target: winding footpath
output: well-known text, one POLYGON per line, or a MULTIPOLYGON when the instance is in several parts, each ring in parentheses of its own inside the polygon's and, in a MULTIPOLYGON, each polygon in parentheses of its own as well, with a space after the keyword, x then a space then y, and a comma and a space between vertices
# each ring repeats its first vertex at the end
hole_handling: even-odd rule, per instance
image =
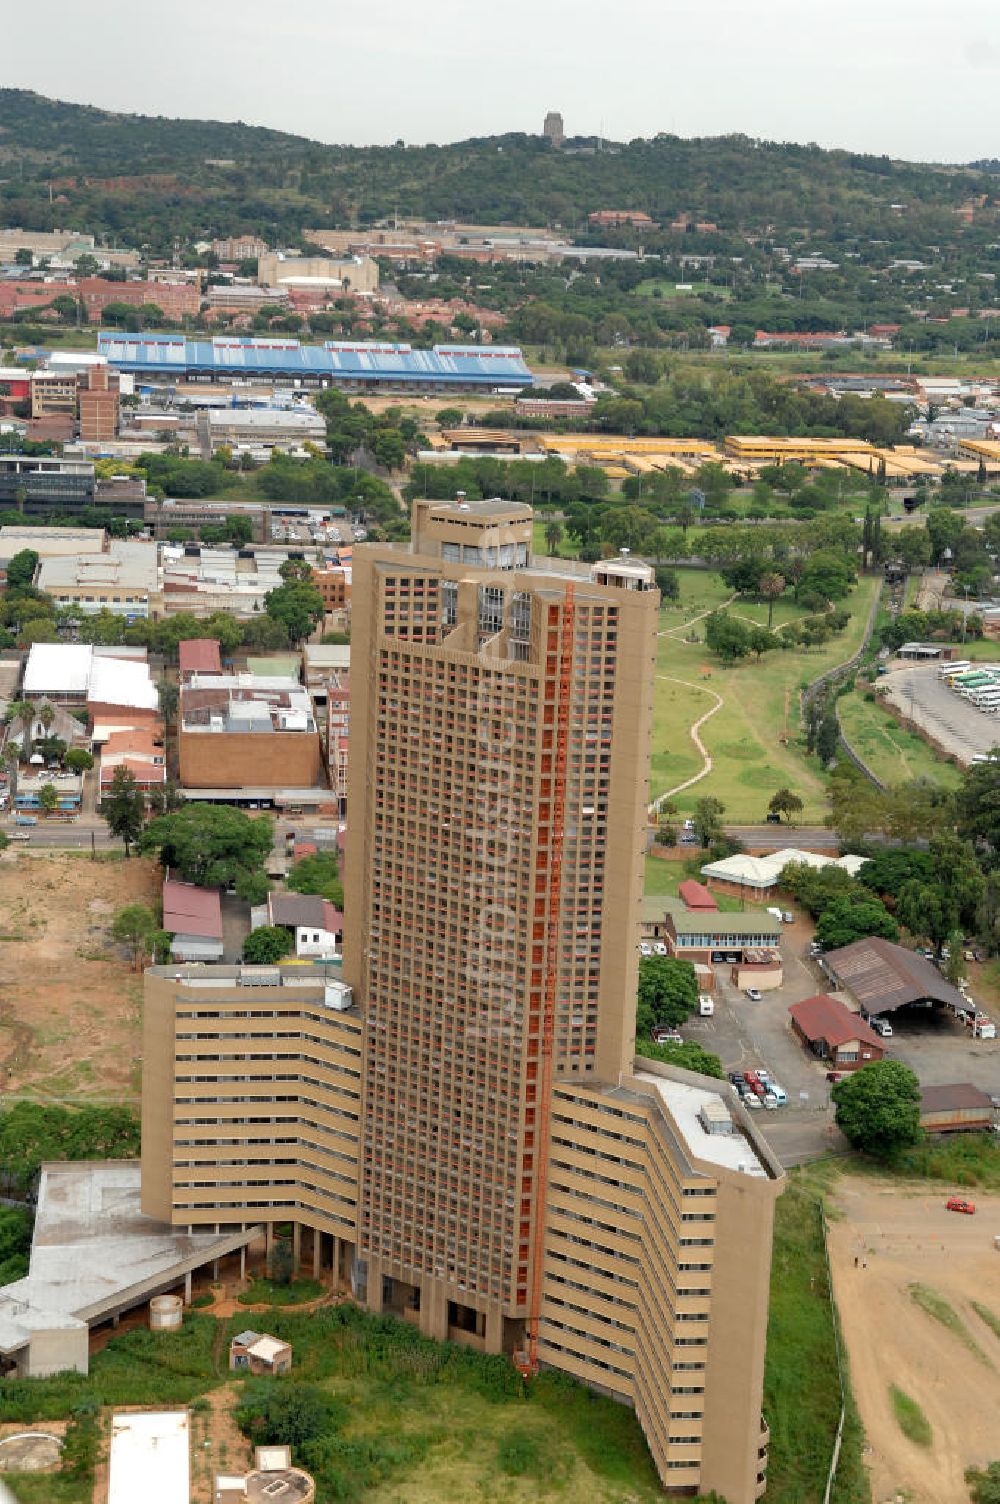
MULTIPOLYGON (((656 817, 663 802, 700 781, 712 771, 713 761, 699 734, 700 729, 724 704, 723 697, 703 684, 695 683, 671 676, 657 675, 658 680, 677 684, 709 695, 715 703, 689 727, 689 734, 703 761, 703 767, 695 774, 657 796, 649 803, 648 812, 652 817, 656 817)), ((658 637, 671 637, 678 633, 684 632, 695 623, 703 619, 720 607, 712 607, 698 613, 687 621, 657 633, 658 637)), ((735 592, 722 606, 728 606, 736 597, 735 592)))

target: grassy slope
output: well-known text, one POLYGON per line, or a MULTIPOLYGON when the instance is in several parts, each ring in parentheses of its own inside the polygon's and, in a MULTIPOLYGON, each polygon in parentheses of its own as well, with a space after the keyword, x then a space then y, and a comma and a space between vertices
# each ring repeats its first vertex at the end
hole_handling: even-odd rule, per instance
POLYGON ((942 759, 922 737, 904 728, 876 702, 867 701, 861 692, 853 691, 837 701, 841 724, 848 741, 878 778, 889 785, 914 778, 931 778, 950 788, 958 785, 961 775, 958 768, 942 759))
MULTIPOLYGON (((686 860, 666 860, 652 855, 646 858, 645 881, 645 895, 652 896, 678 897, 678 883, 690 876, 700 879, 699 869, 702 861, 700 856, 690 860, 690 871, 686 860)), ((741 910, 740 899, 727 894, 715 893, 718 909, 723 912, 733 912, 741 910)))
MULTIPOLYGON (((722 695, 725 703, 700 732, 714 762, 712 773, 676 798, 681 811, 689 812, 700 797, 715 796, 725 804, 727 818, 736 823, 761 822, 772 794, 786 784, 804 799, 803 821, 821 821, 826 811, 824 778, 813 760, 808 760, 795 740, 799 732, 798 690, 807 682, 850 656, 860 643, 877 580, 861 579, 850 600, 851 620, 846 631, 818 649, 770 653, 760 663, 748 662, 726 669, 706 650, 702 641, 692 644, 677 636, 659 638, 652 760, 652 791, 656 795, 697 771, 701 763, 688 734, 689 725, 713 703, 705 688, 722 695), (663 676, 675 676, 694 687, 686 688, 663 682, 663 676), (789 743, 783 745, 778 741, 784 725, 787 705, 789 743)), ((717 575, 703 574, 696 581, 684 580, 688 603, 696 609, 712 609, 727 597, 717 575)), ((737 615, 765 623, 767 607, 742 600, 733 604, 737 615)), ((775 610, 775 627, 797 615, 794 606, 783 603, 775 610)), ((686 620, 675 608, 663 625, 670 626, 686 620)), ((702 621, 692 629, 703 636, 702 621)))
MULTIPOLYGON (((807 1175, 793 1172, 776 1208, 764 1398, 765 1415, 771 1430, 766 1504, 817 1504, 823 1495, 841 1405, 834 1328, 818 1198, 807 1175)), ((862 1458, 863 1434, 851 1400, 849 1406, 834 1497, 835 1504, 868 1504, 870 1492, 862 1458)))

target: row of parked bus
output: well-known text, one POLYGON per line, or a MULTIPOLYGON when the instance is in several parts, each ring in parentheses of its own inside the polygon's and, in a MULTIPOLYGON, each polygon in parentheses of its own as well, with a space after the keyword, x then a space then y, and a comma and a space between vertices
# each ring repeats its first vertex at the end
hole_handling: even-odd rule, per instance
POLYGON ((938 669, 938 678, 946 683, 957 694, 978 709, 988 714, 1000 713, 1000 665, 977 664, 967 661, 948 662, 938 669))

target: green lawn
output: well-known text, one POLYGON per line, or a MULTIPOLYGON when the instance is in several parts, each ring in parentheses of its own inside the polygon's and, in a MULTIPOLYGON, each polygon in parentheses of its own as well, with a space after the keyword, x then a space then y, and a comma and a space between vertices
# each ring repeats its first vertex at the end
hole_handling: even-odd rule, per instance
POLYGON ((941 758, 929 744, 915 732, 905 729, 877 702, 867 700, 863 692, 855 690, 838 699, 838 709, 844 734, 850 744, 878 778, 889 785, 916 778, 930 778, 949 788, 957 787, 962 773, 957 767, 941 758))
MULTIPOLYGON (((645 896, 677 897, 679 883, 690 876, 700 881, 701 855, 686 859, 668 860, 653 856, 647 856, 645 870, 645 896)), ((741 909, 740 900, 731 894, 714 893, 719 912, 735 912, 741 909)))
MULTIPOLYGON (((799 689, 818 675, 848 658, 860 643, 871 602, 879 584, 875 577, 862 578, 847 605, 853 614, 847 629, 820 648, 768 653, 759 663, 749 660, 727 669, 703 644, 704 622, 696 622, 688 633, 659 636, 654 714, 651 786, 654 797, 696 773, 703 763, 690 739, 689 728, 713 703, 712 690, 725 702, 700 731, 714 767, 705 778, 675 797, 681 812, 689 814, 700 797, 718 797, 726 807, 726 818, 735 823, 762 822, 771 796, 780 786, 789 785, 805 802, 799 821, 821 821, 826 812, 825 778, 814 760, 806 758, 799 741, 799 689), (691 633, 700 639, 693 643, 684 639, 691 633)), ((700 610, 713 609, 729 596, 717 575, 681 570, 685 609, 672 608, 663 614, 663 628, 679 625, 700 610)), ((766 605, 740 599, 733 607, 737 614, 766 622, 766 605)), ((797 615, 794 605, 782 602, 775 609, 775 626, 797 615)))
POLYGON ((698 298, 705 294, 709 294, 724 302, 729 301, 731 295, 728 287, 702 282, 686 283, 680 288, 674 280, 666 279, 642 281, 634 290, 634 295, 643 298, 654 298, 657 292, 662 299, 687 298, 698 298))

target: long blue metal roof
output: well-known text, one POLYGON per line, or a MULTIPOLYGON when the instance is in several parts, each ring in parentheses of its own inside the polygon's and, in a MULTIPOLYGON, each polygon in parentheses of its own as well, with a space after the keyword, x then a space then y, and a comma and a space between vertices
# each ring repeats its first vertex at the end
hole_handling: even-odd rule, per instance
POLYGON ((292 338, 247 338, 239 336, 218 336, 204 340, 169 334, 100 332, 97 349, 113 366, 123 370, 182 378, 187 372, 316 378, 334 381, 440 384, 458 386, 530 386, 534 379, 517 347, 439 345, 430 350, 414 350, 410 345, 381 342, 328 341, 321 345, 305 345, 292 338))

